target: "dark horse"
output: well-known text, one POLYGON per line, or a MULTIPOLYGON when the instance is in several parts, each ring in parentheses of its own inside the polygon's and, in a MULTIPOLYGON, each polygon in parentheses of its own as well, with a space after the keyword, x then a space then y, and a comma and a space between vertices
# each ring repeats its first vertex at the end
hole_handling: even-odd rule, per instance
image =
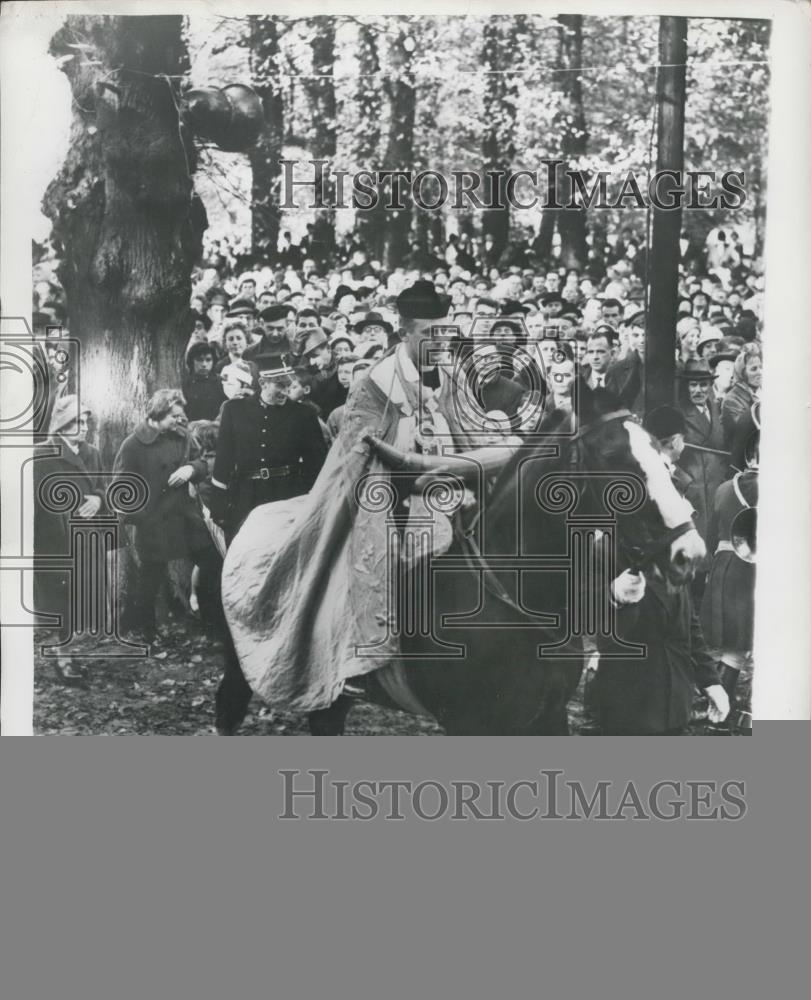
MULTIPOLYGON (((567 705, 577 687, 583 664, 583 636, 590 630, 610 639, 608 585, 624 568, 662 574, 674 587, 688 581, 706 549, 691 521, 689 508, 673 486, 663 460, 647 434, 609 393, 581 391, 579 432, 570 417, 556 413, 541 442, 518 450, 488 488, 488 499, 479 516, 465 523, 462 515, 450 550, 402 570, 399 592, 417 598, 408 620, 428 620, 429 628, 401 628, 397 683, 450 734, 567 734, 567 705)), ((309 714, 310 732, 324 735, 341 734, 352 699, 343 694, 331 707, 309 714)), ((358 679, 367 698, 390 707, 402 707, 376 672, 358 679)), ((441 477, 415 477, 415 489, 430 490, 442 487, 441 477)), ((240 722, 248 704, 242 689, 243 708, 235 713, 240 722)))

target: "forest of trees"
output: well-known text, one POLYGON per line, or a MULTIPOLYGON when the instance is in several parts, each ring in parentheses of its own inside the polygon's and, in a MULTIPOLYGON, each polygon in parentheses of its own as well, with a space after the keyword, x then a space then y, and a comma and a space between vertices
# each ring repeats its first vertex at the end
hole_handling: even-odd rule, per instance
MULTIPOLYGON (((556 158, 581 171, 649 172, 655 160, 655 106, 659 20, 655 17, 512 16, 434 17, 394 15, 375 17, 303 18, 230 18, 188 23, 185 34, 195 83, 213 78, 250 80, 263 91, 270 135, 266 148, 282 146, 294 158, 320 157, 351 173, 364 169, 430 168, 441 172, 534 169, 542 159, 556 158)), ((734 221, 753 223, 762 241, 768 106, 768 22, 759 21, 689 19, 685 169, 744 170, 752 199, 734 221)), ((543 241, 561 240, 564 260, 582 263, 587 235, 592 240, 630 220, 613 213, 486 212, 478 218, 467 212, 426 213, 409 207, 392 218, 351 212, 323 214, 329 232, 354 230, 383 264, 401 260, 406 246, 444 238, 449 229, 466 231, 477 239, 489 232, 500 249, 512 238, 540 229, 543 241)), ((241 199, 251 214, 252 246, 274 245, 281 219, 269 204, 259 202, 279 181, 261 168, 262 190, 258 193, 256 156, 249 157, 255 183, 244 179, 248 157, 212 153, 200 167, 201 183, 217 189, 212 205, 241 199)), ((700 212, 684 220, 697 238, 724 221, 723 212, 700 212)), ((291 212, 282 225, 301 235, 309 218, 291 212)))
MULTIPOLYGON (((339 170, 430 168, 447 176, 453 171, 533 170, 546 158, 583 172, 635 170, 642 177, 656 167, 655 132, 659 18, 556 16, 436 17, 394 15, 383 17, 277 17, 69 16, 50 46, 70 82, 74 98, 71 149, 42 206, 54 225, 51 240, 70 311, 71 331, 83 340, 83 373, 102 375, 121 411, 107 407, 105 426, 114 441, 155 386, 174 380, 182 357, 192 269, 201 259, 204 236, 238 238, 247 253, 271 254, 285 228, 300 236, 310 221, 328 251, 340 233, 353 232, 387 268, 407 263, 408 251, 443 245, 449 231, 463 231, 477 241, 489 233, 498 251, 535 234, 548 248, 559 238, 562 262, 582 267, 588 242, 598 243, 627 222, 644 231, 645 212, 598 211, 423 211, 407 200, 402 212, 279 211, 280 156, 323 159, 339 170), (186 89, 233 82, 253 85, 264 107, 264 129, 257 142, 238 152, 223 152, 192 133, 182 111, 186 89)), ((685 169, 744 170, 751 196, 732 226, 750 225, 761 239, 764 201, 769 29, 768 22, 690 19, 688 34, 685 169)), ((699 238, 725 218, 722 210, 684 213, 684 226, 699 238)))

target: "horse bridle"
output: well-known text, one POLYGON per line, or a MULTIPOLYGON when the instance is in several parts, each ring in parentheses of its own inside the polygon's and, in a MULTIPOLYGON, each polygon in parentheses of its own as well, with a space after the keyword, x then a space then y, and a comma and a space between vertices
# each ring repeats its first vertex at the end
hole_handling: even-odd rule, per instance
MULTIPOLYGON (((466 560, 471 567, 481 572, 484 588, 499 600, 524 617, 527 613, 511 597, 487 562, 486 557, 479 548, 475 538, 475 525, 478 519, 478 515, 465 531, 459 531, 458 535, 466 560)), ((624 549, 629 561, 629 568, 634 572, 638 572, 650 563, 677 539, 691 530, 696 530, 692 518, 687 521, 654 538, 646 546, 625 546, 624 549)), ((573 465, 583 466, 583 451, 579 443, 590 432, 603 424, 617 420, 635 419, 630 411, 624 409, 608 412, 597 417, 584 426, 573 436, 572 441, 577 443, 577 447, 573 449, 573 465)))
MULTIPOLYGON (((623 546, 624 550, 629 562, 629 568, 634 572, 638 572, 652 562, 676 540, 691 530, 695 530, 695 525, 692 519, 688 520, 656 537, 644 546, 623 546)), ((572 464, 581 466, 585 465, 582 447, 579 443, 594 430, 606 423, 625 419, 637 420, 634 414, 626 409, 619 409, 597 416, 579 429, 572 439, 576 444, 572 454, 572 464)))

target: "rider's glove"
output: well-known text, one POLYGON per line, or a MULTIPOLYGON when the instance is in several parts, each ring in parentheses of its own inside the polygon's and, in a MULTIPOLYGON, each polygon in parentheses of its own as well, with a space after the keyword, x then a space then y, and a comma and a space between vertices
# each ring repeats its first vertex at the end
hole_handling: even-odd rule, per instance
POLYGON ((626 570, 611 583, 611 594, 614 601, 619 605, 635 604, 642 600, 645 594, 646 582, 643 574, 626 570))

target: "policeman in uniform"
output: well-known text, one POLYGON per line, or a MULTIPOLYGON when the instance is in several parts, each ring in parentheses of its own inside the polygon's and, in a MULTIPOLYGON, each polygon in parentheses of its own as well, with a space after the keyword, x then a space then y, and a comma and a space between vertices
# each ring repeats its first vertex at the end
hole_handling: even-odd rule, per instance
POLYGON ((292 369, 285 365, 259 370, 260 396, 230 399, 223 405, 212 478, 211 511, 213 519, 222 525, 229 544, 251 510, 258 505, 291 498, 308 492, 319 472, 326 456, 326 448, 318 420, 312 409, 287 399, 292 369))

